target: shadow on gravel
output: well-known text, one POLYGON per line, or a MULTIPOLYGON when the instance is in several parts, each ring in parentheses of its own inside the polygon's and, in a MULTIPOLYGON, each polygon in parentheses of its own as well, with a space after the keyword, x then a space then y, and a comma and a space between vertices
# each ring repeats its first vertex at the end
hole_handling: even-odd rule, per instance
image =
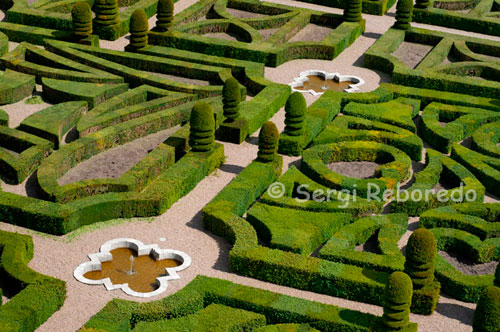
POLYGON ((438 303, 436 309, 437 312, 446 317, 457 320, 464 324, 468 325, 472 325, 473 316, 474 310, 469 308, 464 307, 457 304, 449 303, 438 303))

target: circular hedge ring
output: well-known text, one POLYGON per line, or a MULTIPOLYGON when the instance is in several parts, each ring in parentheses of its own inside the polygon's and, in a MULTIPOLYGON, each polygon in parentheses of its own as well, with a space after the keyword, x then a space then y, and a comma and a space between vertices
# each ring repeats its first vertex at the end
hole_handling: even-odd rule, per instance
POLYGON ((475 131, 472 136, 472 149, 477 151, 483 154, 498 158, 500 158, 500 146, 496 145, 500 142, 500 121, 484 125, 475 131))
POLYGON ((410 157, 400 150, 391 146, 376 142, 362 141, 348 141, 346 142, 334 143, 315 146, 305 151, 303 155, 301 170, 312 179, 330 188, 338 190, 344 189, 353 194, 356 189, 356 194, 366 198, 369 193, 373 198, 383 196, 385 190, 395 188, 398 182, 404 182, 410 177, 411 171, 411 161, 410 157), (344 176, 329 169, 326 164, 343 161, 345 162, 360 161, 367 161, 376 162, 382 165, 376 169, 376 178, 368 179, 361 179, 344 176))

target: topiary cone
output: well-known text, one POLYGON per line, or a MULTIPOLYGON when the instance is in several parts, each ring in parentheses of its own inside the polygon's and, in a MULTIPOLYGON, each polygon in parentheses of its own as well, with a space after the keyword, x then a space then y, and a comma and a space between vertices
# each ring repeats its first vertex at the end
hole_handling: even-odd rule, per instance
POLYGON ((119 11, 118 0, 96 0, 94 8, 96 14, 95 23, 105 26, 114 25, 119 23, 119 11))
POLYGON ((143 9, 136 9, 133 13, 130 19, 130 34, 131 32, 130 41, 130 47, 134 49, 138 49, 146 47, 148 44, 148 32, 149 28, 147 15, 143 9))
POLYGON ((412 295, 413 291, 412 280, 406 273, 397 271, 391 274, 386 285, 384 297, 384 311, 382 319, 383 323, 391 329, 400 329, 406 327, 409 323, 409 319, 412 295))
POLYGON ((360 22, 362 19, 362 13, 361 15, 362 7, 362 0, 348 0, 344 11, 344 21, 351 22, 360 22))
POLYGON ((306 101, 302 93, 298 92, 293 92, 289 97, 285 105, 285 128, 284 132, 288 135, 293 136, 299 136, 304 133, 304 129, 305 117, 307 109, 306 101))
POLYGON ((167 31, 173 25, 174 11, 174 4, 173 0, 159 0, 157 8, 157 19, 156 26, 159 31, 167 31))
POLYGON ((411 24, 413 7, 413 0, 398 0, 397 6, 396 9, 396 21, 394 25, 394 28, 403 30, 407 30, 411 28, 411 24))
POLYGON ((405 272, 411 277, 414 289, 419 289, 433 282, 434 280, 434 261, 437 251, 437 244, 433 233, 425 228, 421 228, 412 233, 408 241, 406 249, 406 253, 405 272))
POLYGON ((496 332, 500 331, 500 288, 495 286, 491 286, 484 290, 476 307, 473 318, 473 332, 496 332))
POLYGON ((190 132, 189 143, 193 151, 200 152, 210 151, 215 145, 215 122, 213 108, 207 102, 198 102, 193 107, 190 118, 190 132))
POLYGON ((277 153, 279 137, 279 132, 276 126, 273 122, 269 121, 264 124, 259 133, 259 137, 258 146, 259 147, 258 154, 258 161, 269 162, 274 161, 277 153))
POLYGON ((92 12, 90 6, 85 2, 78 1, 74 4, 71 11, 74 33, 75 36, 81 39, 85 38, 91 35, 93 31, 92 28, 92 12))
POLYGON ((239 106, 241 99, 240 86, 238 82, 235 78, 231 77, 231 78, 227 79, 224 83, 222 94, 223 98, 223 106, 224 116, 227 120, 227 122, 231 122, 235 120, 239 115, 239 106))

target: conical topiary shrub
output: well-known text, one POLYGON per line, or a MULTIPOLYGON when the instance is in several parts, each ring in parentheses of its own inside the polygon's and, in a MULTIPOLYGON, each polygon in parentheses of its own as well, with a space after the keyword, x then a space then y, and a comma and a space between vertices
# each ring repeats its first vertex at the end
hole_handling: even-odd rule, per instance
POLYGON ((90 6, 85 2, 80 1, 73 4, 71 13, 72 17, 73 28, 74 34, 78 39, 82 39, 86 38, 92 34, 92 12, 90 6))
POLYGON ((225 119, 226 117, 226 122, 231 122, 235 120, 239 115, 239 106, 241 99, 240 87, 238 82, 235 78, 231 77, 231 78, 227 79, 224 83, 222 94, 223 98, 223 112, 225 119))
POLYGON ((119 23, 119 11, 118 0, 96 0, 94 6, 94 10, 96 15, 95 22, 100 25, 105 26, 115 25, 115 24, 119 23))
POLYGON ((391 274, 386 285, 384 299, 384 311, 382 319, 383 323, 390 329, 400 329, 406 327, 409 323, 410 310, 413 288, 411 279, 406 273, 397 271, 391 274))
POLYGON ((428 8, 430 5, 430 0, 416 0, 415 4, 415 8, 424 9, 428 8))
POLYGON ((419 228, 410 237, 406 249, 406 253, 405 272, 411 277, 414 289, 419 289, 434 282, 434 261, 437 251, 437 244, 434 236, 432 232, 424 228, 419 228))
POLYGON ((495 286, 490 286, 483 292, 477 305, 474 313, 473 322, 473 332, 496 332, 500 331, 500 288, 495 286))
POLYGON ((410 29, 411 25, 410 25, 412 18, 413 4, 413 0, 398 0, 396 10, 396 21, 394 25, 394 29, 395 28, 403 30, 407 30, 410 29))
POLYGON ((269 162, 275 160, 277 153, 279 137, 279 132, 276 126, 273 122, 269 121, 264 124, 259 133, 258 148, 259 146, 258 155, 258 161, 269 162))
POLYGON ((134 49, 138 49, 146 47, 148 43, 148 29, 149 31, 148 23, 148 19, 146 14, 143 9, 136 9, 133 13, 130 19, 130 30, 129 28, 131 34, 130 39, 130 48, 134 49))
POLYGON ((215 126, 214 111, 210 104, 203 102, 198 102, 193 107, 190 118, 190 132, 189 143, 193 151, 200 152, 210 151, 215 145, 215 126))
POLYGON ((348 0, 346 4, 346 6, 344 10, 344 20, 348 22, 360 22, 362 19, 362 13, 361 15, 362 7, 362 0, 348 0))
POLYGON ((162 31, 168 31, 170 27, 171 27, 173 23, 174 13, 174 0, 159 0, 157 8, 157 20, 156 24, 157 30, 162 31))
POLYGON ((295 92, 290 95, 285 105, 285 128, 284 132, 288 135, 293 136, 299 136, 304 133, 304 129, 305 117, 307 109, 306 101, 301 92, 295 92))

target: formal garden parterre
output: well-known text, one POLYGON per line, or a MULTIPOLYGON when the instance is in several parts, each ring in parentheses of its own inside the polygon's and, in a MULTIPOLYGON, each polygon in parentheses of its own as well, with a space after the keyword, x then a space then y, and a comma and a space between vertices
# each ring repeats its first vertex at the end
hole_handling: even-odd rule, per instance
POLYGON ((500 330, 500 108, 500 68, 497 2, 380 1, 364 0, 336 1, 178 0, 84 0, 13 0, 1 2, 0 36, 0 331, 257 331, 461 331, 489 332, 500 330), (164 294, 149 298, 135 290, 136 298, 120 293, 112 276, 102 286, 81 284, 71 274, 88 254, 92 264, 100 245, 114 243, 92 271, 114 264, 114 250, 127 249, 132 253, 123 266, 112 265, 115 272, 131 278, 143 278, 139 265, 144 254, 155 263, 180 256, 167 256, 133 246, 138 241, 152 241, 152 248, 180 249, 190 255, 190 268, 177 274, 166 268, 149 287, 159 288, 161 276, 170 278, 164 294), (335 64, 344 76, 359 65, 374 71, 381 81, 354 93, 329 88, 325 76, 321 94, 293 91, 278 74, 285 63, 298 65, 308 60, 313 67, 335 64), (346 65, 345 59, 358 47, 366 47, 363 57, 346 65), (383 23, 387 30, 379 36, 372 31, 371 20, 383 23))

